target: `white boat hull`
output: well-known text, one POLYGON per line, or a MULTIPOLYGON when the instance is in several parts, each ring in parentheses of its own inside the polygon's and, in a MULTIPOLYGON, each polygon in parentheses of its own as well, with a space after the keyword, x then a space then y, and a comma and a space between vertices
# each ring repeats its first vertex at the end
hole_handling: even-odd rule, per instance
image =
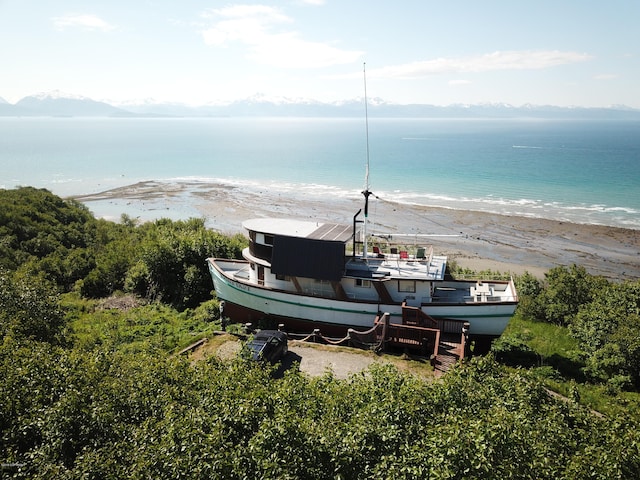
MULTIPOLYGON (((297 325, 315 326, 315 328, 330 327, 334 330, 351 328, 364 330, 373 327, 375 316, 380 312, 390 314, 392 323, 402 323, 402 305, 397 303, 393 304, 382 304, 373 302, 342 300, 304 295, 272 289, 250 283, 240 278, 235 278, 215 264, 224 260, 209 259, 209 266, 217 296, 221 300, 242 310, 244 318, 233 318, 237 321, 258 321, 265 317, 274 318, 297 325)), ((469 323, 469 335, 496 337, 503 332, 514 312, 517 302, 503 302, 499 303, 465 303, 461 304, 433 303, 422 305, 421 310, 435 319, 461 320, 469 323)))

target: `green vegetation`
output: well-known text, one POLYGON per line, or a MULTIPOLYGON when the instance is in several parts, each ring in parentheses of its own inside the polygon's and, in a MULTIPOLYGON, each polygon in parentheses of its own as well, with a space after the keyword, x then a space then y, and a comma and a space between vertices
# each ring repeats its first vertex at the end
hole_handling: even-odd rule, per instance
POLYGON ((94 219, 82 205, 60 199, 43 190, 27 188, 0 192, 0 457, 2 478, 48 479, 294 478, 342 479, 393 478, 639 478, 640 474, 640 436, 638 362, 639 282, 615 284, 588 275, 578 266, 550 270, 543 282, 527 274, 517 279, 522 301, 518 313, 489 356, 468 361, 435 381, 388 366, 377 366, 343 381, 327 375, 311 379, 293 368, 276 380, 271 371, 240 358, 224 362, 208 357, 196 363, 174 353, 218 328, 219 312, 204 261, 207 256, 237 257, 246 242, 242 237, 229 238, 206 230, 202 221, 173 222, 168 219, 138 226, 125 216, 119 224, 94 219), (562 400, 548 394, 547 387, 565 395, 562 400))
POLYGON ((119 304, 117 296, 112 302, 102 305, 76 298, 69 294, 62 302, 66 309, 68 322, 71 332, 69 336, 75 346, 89 351, 97 348, 134 353, 142 351, 152 351, 161 354, 174 353, 200 339, 220 330, 219 309, 217 300, 211 300, 194 309, 189 309, 179 312, 169 306, 160 303, 144 304, 123 310, 117 307, 109 309, 109 303, 119 304))
POLYGON ((174 222, 164 219, 139 225, 124 215, 120 224, 94 219, 86 207, 74 201, 65 201, 47 191, 26 187, 19 190, 0 190, 0 266, 24 277, 38 276, 56 285, 60 292, 76 291, 88 298, 102 298, 117 292, 129 292, 151 300, 158 300, 180 309, 196 306, 210 298, 211 284, 205 263, 207 257, 239 258, 247 242, 243 236, 228 237, 206 229, 202 218, 174 222))
MULTIPOLYGON (((638 391, 640 387, 640 282, 611 283, 603 278, 589 275, 583 267, 573 265, 569 267, 557 267, 550 270, 542 283, 528 275, 518 280, 522 300, 518 310, 519 316, 527 320, 561 327, 557 329, 549 329, 545 335, 541 330, 536 338, 554 339, 570 336, 575 342, 564 341, 553 353, 574 365, 572 378, 579 381, 584 378, 593 383, 606 383, 611 390, 628 389, 638 391)), ((547 357, 550 350, 549 345, 537 347, 531 343, 523 342, 547 357), (545 352, 539 349, 544 347, 549 351, 545 352)), ((507 335, 501 339, 502 347, 513 338, 507 335)))

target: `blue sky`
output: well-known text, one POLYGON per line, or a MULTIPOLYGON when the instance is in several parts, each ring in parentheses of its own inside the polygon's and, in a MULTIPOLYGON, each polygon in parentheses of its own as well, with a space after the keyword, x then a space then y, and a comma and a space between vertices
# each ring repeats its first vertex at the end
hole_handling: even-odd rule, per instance
POLYGON ((620 104, 640 109, 640 0, 449 0, 294 0, 250 2, 203 0, 0 0, 0 96, 12 103, 27 95, 55 90, 120 104, 148 99, 197 105, 225 102, 257 95, 339 101, 363 96, 362 69, 366 61, 368 96, 392 102, 444 105, 456 103, 497 103, 600 107, 620 104))

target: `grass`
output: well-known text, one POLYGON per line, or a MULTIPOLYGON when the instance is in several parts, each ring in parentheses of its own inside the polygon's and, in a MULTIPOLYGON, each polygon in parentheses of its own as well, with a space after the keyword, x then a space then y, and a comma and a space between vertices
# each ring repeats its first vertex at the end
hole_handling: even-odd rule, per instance
POLYGON ((583 382, 584 378, 582 371, 584 365, 581 360, 577 341, 571 336, 566 328, 542 322, 528 321, 517 315, 512 318, 502 337, 494 344, 494 351, 499 351, 500 345, 509 344, 512 348, 506 351, 506 355, 496 355, 508 364, 513 363, 530 368, 535 367, 545 367, 549 366, 558 371, 563 377, 583 382))
POLYGON ((526 338, 528 345, 544 358, 548 358, 566 352, 576 351, 578 348, 578 344, 576 340, 570 336, 566 328, 542 322, 524 320, 519 315, 513 317, 503 335, 507 336, 518 335, 522 338, 526 338))
POLYGON ((584 365, 581 360, 577 342, 569 333, 567 328, 541 322, 527 321, 516 314, 510 322, 508 327, 500 338, 495 341, 492 349, 498 361, 508 366, 518 368, 526 368, 548 388, 610 418, 638 417, 640 413, 640 392, 625 392, 614 389, 609 385, 597 385, 586 382, 582 369, 584 365))
MULTIPOLYGON (((166 305, 157 303, 141 304, 128 308, 103 308, 100 302, 82 299, 73 294, 68 294, 63 301, 74 343, 79 347, 89 350, 98 345, 107 346, 115 350, 124 350, 132 352, 148 350, 158 350, 171 354, 220 329, 220 323, 215 321, 209 314, 209 307, 206 303, 196 309, 180 312, 166 305)), ((122 303, 131 306, 131 301, 122 303)))

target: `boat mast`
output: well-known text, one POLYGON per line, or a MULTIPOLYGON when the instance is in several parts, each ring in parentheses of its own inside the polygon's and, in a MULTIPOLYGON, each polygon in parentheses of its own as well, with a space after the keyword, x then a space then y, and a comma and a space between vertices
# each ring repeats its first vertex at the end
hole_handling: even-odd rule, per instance
POLYGON ((363 233, 363 258, 368 258, 368 234, 367 230, 368 218, 368 210, 369 196, 373 193, 369 191, 369 139, 367 95, 366 74, 366 61, 363 65, 364 89, 365 118, 366 136, 366 160, 365 183, 364 189, 362 193, 365 198, 364 214, 363 233))

